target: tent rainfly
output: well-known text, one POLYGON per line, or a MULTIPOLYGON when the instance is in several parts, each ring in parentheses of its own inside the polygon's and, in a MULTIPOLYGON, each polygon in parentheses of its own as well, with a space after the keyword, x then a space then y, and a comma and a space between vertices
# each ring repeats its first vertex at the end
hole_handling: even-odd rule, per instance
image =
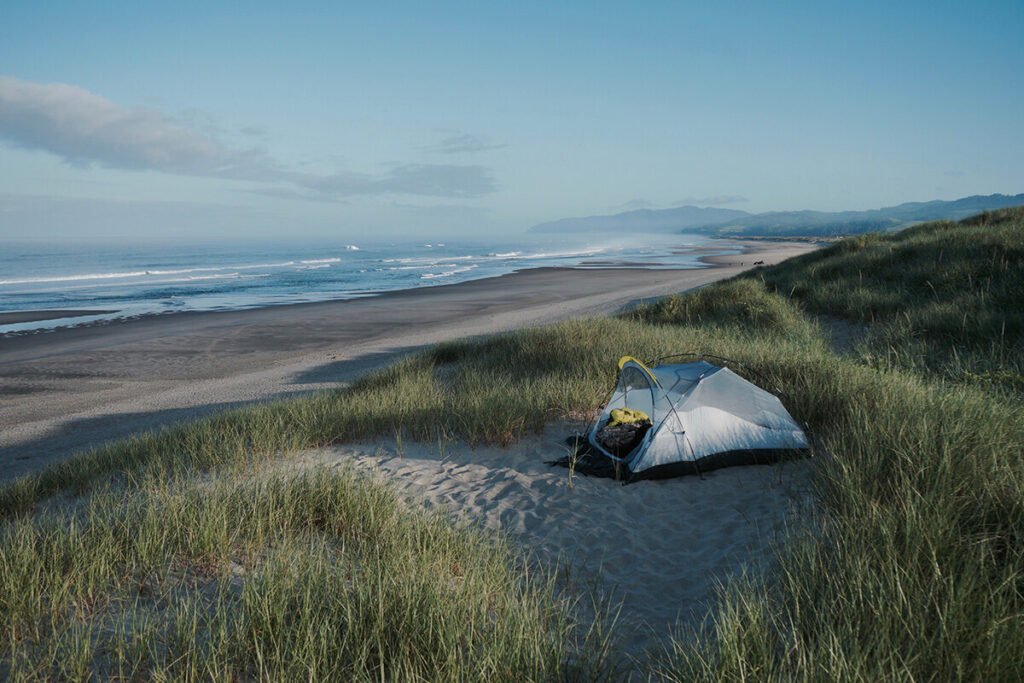
POLYGON ((658 478, 705 472, 721 467, 776 462, 784 454, 809 448, 807 437, 776 396, 760 388, 726 368, 704 361, 648 366, 628 355, 619 361, 620 372, 617 387, 588 434, 590 447, 627 469, 626 479, 658 478), (650 417, 651 426, 631 451, 617 456, 604 447, 597 434, 610 422, 612 410, 624 408, 642 411, 650 417))

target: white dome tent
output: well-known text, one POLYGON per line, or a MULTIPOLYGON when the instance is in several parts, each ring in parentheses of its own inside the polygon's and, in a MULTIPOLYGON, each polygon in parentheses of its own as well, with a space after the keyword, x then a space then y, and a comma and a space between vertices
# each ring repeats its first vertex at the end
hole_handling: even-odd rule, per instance
POLYGON ((648 366, 629 356, 620 359, 618 383, 610 399, 589 431, 587 439, 591 448, 617 463, 616 472, 623 470, 626 480, 667 477, 704 472, 725 466, 772 463, 787 453, 808 448, 807 437, 776 396, 764 390, 729 370, 701 360, 687 363, 648 366), (611 420, 611 410, 625 408, 642 411, 650 418, 651 426, 636 445, 627 453, 617 455, 602 445, 598 434, 611 420))

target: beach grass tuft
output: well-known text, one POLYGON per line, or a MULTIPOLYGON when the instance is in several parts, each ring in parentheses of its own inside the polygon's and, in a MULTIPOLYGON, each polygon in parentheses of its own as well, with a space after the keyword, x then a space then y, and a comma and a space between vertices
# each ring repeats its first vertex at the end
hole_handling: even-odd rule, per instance
POLYGON ((829 248, 806 254, 758 273, 771 290, 800 302, 807 312, 838 317, 867 325, 868 334, 859 349, 863 361, 881 367, 892 367, 941 376, 948 379, 1017 391, 1024 385, 1024 315, 1024 206, 984 213, 960 223, 942 222, 923 224, 896 233, 867 235, 846 239, 829 248))
POLYGON ((557 595, 553 573, 531 565, 498 536, 475 529, 454 527, 447 518, 405 506, 385 485, 341 471, 316 470, 302 475, 233 473, 212 478, 184 477, 145 481, 134 487, 101 488, 72 506, 55 508, 34 518, 8 522, 0 533, 0 621, 4 630, 0 654, 0 676, 14 680, 88 679, 200 680, 234 678, 269 680, 546 680, 579 678, 604 671, 602 642, 587 641, 585 628, 578 635, 570 618, 574 605, 557 595))

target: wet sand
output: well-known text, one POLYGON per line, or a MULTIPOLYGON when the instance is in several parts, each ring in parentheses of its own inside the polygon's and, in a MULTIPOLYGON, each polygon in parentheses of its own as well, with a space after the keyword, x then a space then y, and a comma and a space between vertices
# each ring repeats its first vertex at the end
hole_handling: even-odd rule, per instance
POLYGON ((717 258, 715 267, 695 270, 589 269, 532 269, 490 279, 389 293, 365 299, 289 305, 242 311, 184 313, 60 329, 47 333, 0 337, 0 481, 31 472, 109 440, 248 403, 341 386, 363 372, 390 362, 398 355, 443 341, 550 323, 573 317, 607 314, 639 301, 697 287, 741 272, 757 259, 772 264, 816 247, 798 244, 757 244, 741 256, 717 258))
POLYGON ((48 310, 37 310, 6 312, 0 312, 0 325, 34 322, 50 320, 117 313, 113 310, 88 310, 66 309, 50 309, 48 310))

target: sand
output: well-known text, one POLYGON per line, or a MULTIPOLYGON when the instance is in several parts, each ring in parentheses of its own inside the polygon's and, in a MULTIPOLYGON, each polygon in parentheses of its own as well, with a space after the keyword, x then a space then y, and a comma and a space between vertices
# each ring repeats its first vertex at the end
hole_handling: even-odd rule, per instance
POLYGON ((802 244, 756 244, 741 256, 716 258, 714 267, 692 270, 601 269, 531 269, 496 278, 390 293, 364 299, 280 306, 246 311, 176 314, 58 329, 51 332, 0 337, 0 481, 23 475, 113 439, 236 406, 340 386, 362 373, 429 344, 554 322, 568 318, 610 313, 637 302, 696 287, 739 273, 757 260, 773 263, 816 247, 802 244))
POLYGON ((0 312, 0 325, 61 319, 114 313, 117 311, 111 310, 62 309, 49 309, 45 310, 35 310, 8 312, 0 312))
POLYGON ((523 439, 509 447, 471 447, 456 442, 440 446, 387 441, 343 446, 306 453, 297 461, 306 467, 354 467, 382 478, 411 501, 448 512, 457 519, 506 532, 512 540, 545 561, 569 568, 569 591, 577 596, 596 595, 620 604, 617 644, 626 652, 639 656, 645 649, 667 645, 667 637, 678 625, 699 626, 716 597, 716 585, 743 572, 757 572, 772 564, 771 546, 786 530, 789 513, 808 503, 808 461, 721 469, 704 475, 623 485, 610 479, 575 476, 570 488, 568 470, 544 464, 566 453, 565 438, 581 426, 562 423, 550 425, 543 434, 523 439))

